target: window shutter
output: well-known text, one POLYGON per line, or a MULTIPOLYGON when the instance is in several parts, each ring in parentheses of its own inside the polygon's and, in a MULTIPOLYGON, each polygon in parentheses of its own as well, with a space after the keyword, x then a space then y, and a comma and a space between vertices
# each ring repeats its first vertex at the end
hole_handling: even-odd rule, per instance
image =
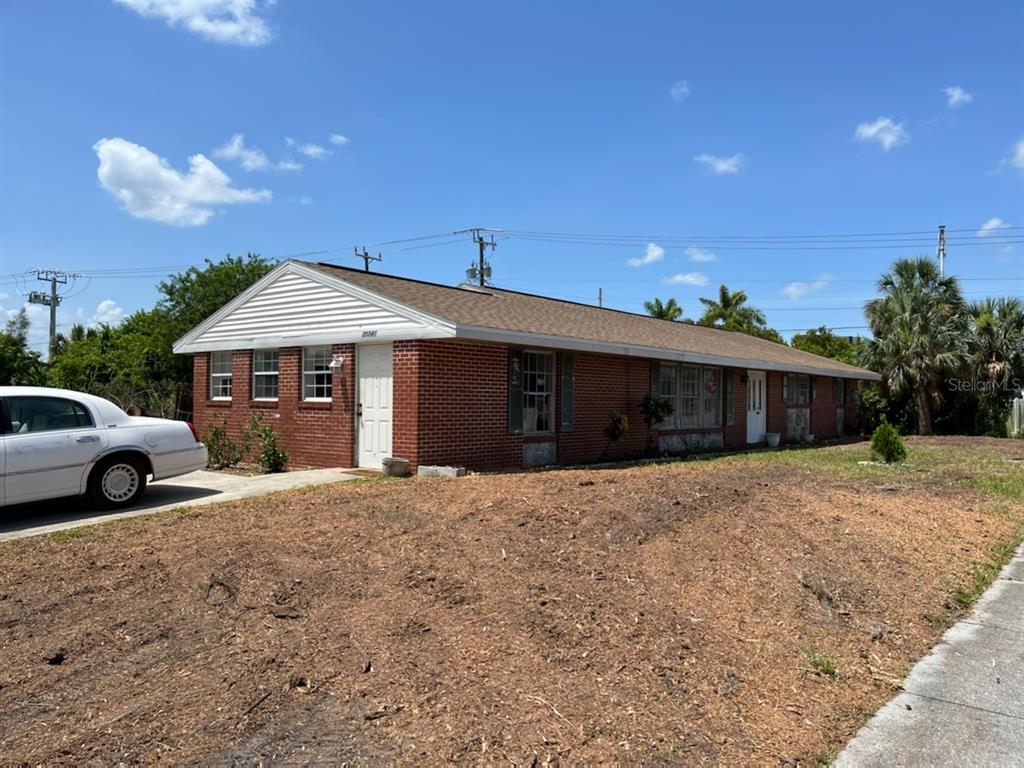
POLYGON ((521 434, 523 430, 523 384, 522 361, 522 351, 518 349, 510 349, 508 367, 508 432, 515 434, 521 434))
POLYGON ((652 360, 650 363, 651 371, 651 396, 656 397, 660 396, 660 362, 656 360, 652 360))
POLYGON ((574 354, 570 352, 563 352, 561 356, 561 390, 560 394, 561 416, 561 432, 571 432, 573 428, 574 388, 574 354))
POLYGON ((787 404, 791 402, 789 387, 789 376, 783 373, 783 401, 787 404))
POLYGON ((725 400, 726 425, 733 425, 735 420, 734 408, 735 404, 734 400, 734 371, 730 368, 723 368, 724 385, 723 389, 725 400))
POLYGON ((816 402, 817 398, 817 376, 810 376, 810 401, 812 404, 816 402))

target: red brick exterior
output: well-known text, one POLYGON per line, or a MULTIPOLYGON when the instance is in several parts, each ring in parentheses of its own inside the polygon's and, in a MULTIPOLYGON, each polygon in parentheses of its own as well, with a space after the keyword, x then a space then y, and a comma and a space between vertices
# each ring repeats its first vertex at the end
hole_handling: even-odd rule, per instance
POLYGON ((210 399, 209 354, 196 354, 194 364, 194 422, 201 436, 205 436, 210 427, 224 425, 232 439, 241 440, 244 431, 254 413, 261 413, 265 421, 277 430, 281 445, 288 454, 290 467, 329 467, 354 465, 355 385, 354 345, 333 345, 332 352, 342 358, 342 367, 333 373, 331 402, 303 402, 301 388, 301 348, 281 348, 279 352, 278 401, 255 401, 250 399, 252 374, 252 350, 234 350, 232 358, 232 399, 228 401, 210 399))
MULTIPOLYGON (((393 400, 392 453, 410 461, 413 466, 436 464, 466 466, 475 470, 522 467, 525 442, 554 443, 557 463, 570 464, 640 456, 653 450, 662 431, 649 432, 640 413, 640 401, 651 389, 651 364, 647 359, 579 352, 574 354, 573 429, 561 430, 561 387, 556 385, 554 431, 548 435, 512 434, 508 424, 508 347, 499 345, 436 340, 407 340, 393 343, 393 400), (610 445, 604 434, 612 410, 627 415, 629 432, 619 444, 610 445)), ((208 354, 195 356, 195 422, 202 434, 223 420, 232 436, 239 437, 253 412, 262 412, 277 429, 292 466, 355 466, 357 459, 355 406, 356 392, 356 358, 354 345, 335 345, 333 352, 342 357, 343 365, 334 374, 331 403, 301 402, 301 348, 282 348, 279 352, 279 400, 271 403, 250 400, 251 350, 236 350, 233 355, 233 400, 219 401, 209 399, 208 354)), ((726 448, 746 445, 746 369, 732 368, 725 372, 733 380, 734 422, 719 428, 692 431, 722 433, 726 448)), ((811 432, 820 440, 836 436, 836 409, 832 397, 832 379, 819 376, 816 383, 817 399, 811 406, 811 432)), ((767 372, 767 431, 786 434, 786 409, 780 372, 767 372)), ((847 432, 853 434, 855 381, 847 384, 845 408, 847 432)), ((561 354, 555 353, 555 382, 561 383, 561 354)))

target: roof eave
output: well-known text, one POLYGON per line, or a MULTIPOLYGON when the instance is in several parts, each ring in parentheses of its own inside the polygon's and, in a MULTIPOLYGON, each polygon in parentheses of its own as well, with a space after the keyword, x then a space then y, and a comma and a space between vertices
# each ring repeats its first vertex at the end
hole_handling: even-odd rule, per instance
POLYGON ((606 354, 722 366, 818 375, 857 380, 881 381, 881 375, 865 369, 853 368, 849 369, 795 364, 786 364, 754 358, 737 358, 728 356, 703 354, 680 350, 607 342, 570 337, 500 329, 482 326, 456 325, 455 338, 460 339, 517 345, 591 352, 606 354))

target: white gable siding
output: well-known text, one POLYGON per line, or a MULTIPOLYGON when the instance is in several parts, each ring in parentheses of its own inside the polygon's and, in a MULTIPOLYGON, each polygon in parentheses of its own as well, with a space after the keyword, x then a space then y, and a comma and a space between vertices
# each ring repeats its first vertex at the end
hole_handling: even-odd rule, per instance
POLYGON ((347 342, 367 338, 386 339, 451 335, 421 321, 407 317, 396 311, 342 291, 335 287, 294 272, 285 271, 191 338, 184 339, 179 351, 188 352, 263 346, 281 346, 307 344, 313 341, 347 342))

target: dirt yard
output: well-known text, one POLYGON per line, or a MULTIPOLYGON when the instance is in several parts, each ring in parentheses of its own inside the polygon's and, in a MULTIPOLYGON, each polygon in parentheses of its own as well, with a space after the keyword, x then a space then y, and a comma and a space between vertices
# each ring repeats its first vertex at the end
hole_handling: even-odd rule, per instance
POLYGON ((350 483, 119 522, 0 545, 0 754, 5 763, 105 763, 121 762, 225 763, 286 762, 531 765, 600 763, 812 765, 829 759, 898 685, 909 664, 926 652, 985 581, 976 570, 1017 540, 1024 514, 1024 441, 910 440, 910 465, 897 469, 857 464, 868 456, 864 444, 632 468, 350 483))

